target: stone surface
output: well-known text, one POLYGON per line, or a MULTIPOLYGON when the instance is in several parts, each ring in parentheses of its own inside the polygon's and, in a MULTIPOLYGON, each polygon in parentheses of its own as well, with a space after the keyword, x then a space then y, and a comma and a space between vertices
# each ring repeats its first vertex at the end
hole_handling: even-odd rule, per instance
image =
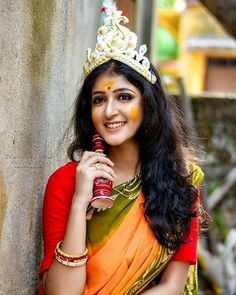
MULTIPOLYGON (((1 99, 0 132, 0 257, 1 264, 0 271, 0 293, 5 295, 34 294, 37 282, 39 266, 42 254, 41 227, 41 207, 43 194, 48 176, 60 165, 67 161, 65 152, 67 144, 65 133, 67 129, 75 95, 79 85, 86 48, 94 46, 96 31, 99 22, 98 13, 101 1, 95 0, 2 0, 0 4, 0 95, 1 99)), ((220 182, 235 159, 235 143, 236 125, 235 118, 236 100, 203 98, 193 100, 194 115, 197 121, 197 129, 202 141, 202 145, 206 152, 206 161, 203 166, 208 184, 216 180, 220 182)), ((235 204, 229 201, 224 204, 235 209, 235 204)), ((232 198, 235 203, 235 194, 232 189, 232 198)))
POLYGON ((94 47, 96 32, 99 22, 99 8, 102 1, 88 0, 74 0, 70 1, 60 0, 2 0, 0 4, 0 23, 1 27, 0 36, 0 89, 1 105, 0 128, 0 159, 1 163, 0 172, 0 232, 1 236, 0 253, 0 294, 35 294, 39 266, 41 259, 41 207, 44 190, 47 178, 57 166, 67 161, 65 157, 65 149, 67 145, 64 135, 67 128, 74 98, 79 84, 82 71, 82 65, 87 47, 94 47))

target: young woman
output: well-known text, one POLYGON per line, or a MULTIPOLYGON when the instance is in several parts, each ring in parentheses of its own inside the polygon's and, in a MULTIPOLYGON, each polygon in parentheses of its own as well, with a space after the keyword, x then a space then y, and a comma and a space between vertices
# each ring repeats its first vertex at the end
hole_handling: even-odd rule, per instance
MULTIPOLYGON (((89 69, 80 92, 77 98, 73 120, 75 137, 68 150, 68 154, 71 161, 56 171, 49 179, 45 194, 43 212, 44 256, 41 268, 41 274, 43 285, 40 292, 46 294, 98 294, 102 295, 135 294, 197 294, 196 275, 197 245, 200 216, 199 212, 200 204, 199 192, 203 174, 200 168, 192 162, 192 155, 189 142, 183 131, 184 125, 180 122, 171 99, 164 91, 158 74, 153 67, 144 63, 139 66, 138 56, 121 56, 124 52, 112 50, 112 54, 104 59, 104 45, 102 51, 92 59, 88 52, 87 64, 89 69), (112 195, 114 199, 113 207, 104 210, 94 210, 90 205, 93 192, 93 182, 96 177, 104 177, 113 182, 112 195), (92 139, 96 129, 107 145, 106 156, 92 151, 92 139), (81 154, 80 161, 75 157, 81 154)), ((116 12, 110 16, 108 24, 110 30, 123 30, 121 25, 117 26, 117 20, 121 15, 116 12), (111 19, 116 19, 112 24, 111 19)), ((103 27, 99 32, 107 36, 107 32, 103 27)), ((126 30, 123 38, 127 38, 126 30)))

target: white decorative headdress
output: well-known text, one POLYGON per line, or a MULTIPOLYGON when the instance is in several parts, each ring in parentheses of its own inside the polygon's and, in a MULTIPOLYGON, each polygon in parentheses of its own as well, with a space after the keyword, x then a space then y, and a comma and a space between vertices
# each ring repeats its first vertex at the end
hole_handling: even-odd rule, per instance
POLYGON ((137 43, 137 35, 124 26, 119 22, 128 23, 128 18, 122 15, 122 11, 111 10, 109 14, 105 18, 102 26, 98 30, 97 42, 94 53, 93 51, 92 53, 90 48, 87 49, 87 55, 84 67, 84 71, 85 77, 97 67, 102 64, 112 59, 119 61, 126 64, 135 70, 142 75, 149 81, 153 84, 156 82, 156 77, 154 73, 150 70, 150 63, 147 57, 144 56, 147 50, 146 45, 141 45, 139 49, 136 51, 137 43))

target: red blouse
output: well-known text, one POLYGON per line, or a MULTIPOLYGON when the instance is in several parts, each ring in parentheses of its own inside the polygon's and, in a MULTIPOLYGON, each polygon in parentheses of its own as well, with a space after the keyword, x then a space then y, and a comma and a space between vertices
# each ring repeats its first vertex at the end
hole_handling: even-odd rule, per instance
MULTIPOLYGON (((54 251, 58 241, 63 240, 72 199, 75 187, 76 162, 69 162, 55 171, 50 177, 47 184, 44 198, 43 209, 43 228, 44 250, 44 255, 42 263, 41 262, 40 277, 51 265, 54 258, 54 251)), ((197 218, 193 218, 190 227, 190 231, 185 243, 182 243, 178 250, 172 258, 172 260, 189 262, 195 265, 197 258, 198 225, 197 218)))

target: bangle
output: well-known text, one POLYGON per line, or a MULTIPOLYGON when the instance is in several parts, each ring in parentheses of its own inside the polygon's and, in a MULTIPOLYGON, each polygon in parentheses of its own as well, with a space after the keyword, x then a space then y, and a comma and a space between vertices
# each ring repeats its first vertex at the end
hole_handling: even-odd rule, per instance
POLYGON ((84 252, 78 255, 72 255, 68 254, 61 250, 62 241, 60 241, 57 245, 55 249, 55 257, 58 262, 64 265, 75 267, 75 266, 79 266, 84 265, 87 261, 88 257, 87 252, 88 254, 88 249, 86 248, 84 252))
POLYGON ((65 253, 61 248, 61 247, 63 243, 63 241, 61 241, 57 244, 56 249, 56 251, 63 256, 64 256, 68 258, 73 258, 78 259, 79 257, 87 255, 88 251, 87 247, 86 246, 85 251, 79 254, 73 255, 65 253))
POLYGON ((84 265, 87 261, 87 258, 83 260, 75 261, 73 262, 65 260, 56 255, 55 256, 56 260, 60 263, 67 266, 75 267, 84 265))

